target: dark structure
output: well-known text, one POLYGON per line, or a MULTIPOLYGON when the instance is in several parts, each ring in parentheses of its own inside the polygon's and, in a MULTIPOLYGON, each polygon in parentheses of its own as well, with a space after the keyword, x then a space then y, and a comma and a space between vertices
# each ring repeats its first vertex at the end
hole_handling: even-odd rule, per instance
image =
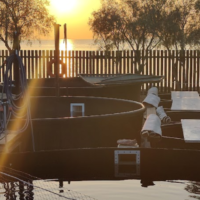
POLYGON ((132 100, 136 101, 140 101, 141 87, 143 83, 155 83, 159 82, 164 78, 161 76, 137 75, 138 74, 110 75, 106 74, 102 75, 95 74, 97 75, 80 75, 79 77, 69 78, 59 78, 59 92, 56 91, 56 83, 54 78, 44 79, 37 79, 29 80, 29 86, 32 92, 31 93, 32 96, 55 96, 58 92, 60 96, 87 96, 104 97, 124 99, 132 100))
POLYGON ((5 170, 17 177, 18 175, 22 178, 22 174, 18 174, 13 170, 18 170, 36 177, 39 177, 43 179, 59 179, 64 181, 85 180, 111 180, 134 179, 139 179, 143 182, 147 181, 168 180, 187 180, 200 181, 199 171, 200 163, 199 159, 200 154, 200 150, 186 150, 174 149, 136 148, 86 148, 82 149, 75 149, 51 151, 30 152, 6 154, 1 154, 1 157, 5 158, 3 163, 4 167, 0 169, 3 173, 5 170))
MULTIPOLYGON (((128 100, 113 99, 109 98, 85 97, 31 97, 31 113, 34 137, 35 139, 35 147, 36 151, 43 150, 49 150, 94 147, 117 147, 117 139, 136 139, 140 142, 140 131, 142 127, 143 115, 145 109, 143 105, 140 103, 128 100)), ((30 140, 30 127, 21 134, 21 151, 31 150, 30 140)), ((14 119, 12 123, 16 123, 14 119)))

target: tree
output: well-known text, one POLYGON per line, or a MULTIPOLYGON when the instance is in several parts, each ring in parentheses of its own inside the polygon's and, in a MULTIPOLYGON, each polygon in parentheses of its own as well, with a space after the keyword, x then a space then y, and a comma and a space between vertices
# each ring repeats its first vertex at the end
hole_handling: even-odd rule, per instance
POLYGON ((162 45, 168 49, 168 50, 172 49, 181 50, 185 50, 189 48, 197 48, 200 43, 200 19, 199 17, 200 11, 198 8, 198 1, 200 0, 178 0, 180 1, 172 0, 168 0, 166 5, 162 12, 162 19, 158 34, 159 39, 162 41, 162 45))
POLYGON ((123 29, 122 19, 119 7, 120 5, 114 0, 109 0, 107 1, 102 1, 102 6, 99 10, 92 13, 93 19, 91 17, 89 20, 89 24, 94 34, 95 43, 99 44, 99 48, 103 50, 108 50, 115 49, 119 50, 122 39, 121 36, 121 29, 123 29))
POLYGON ((159 43, 160 42, 157 37, 157 33, 160 22, 160 17, 162 8, 165 3, 165 0, 156 1, 152 0, 141 1, 135 0, 130 0, 125 2, 124 7, 124 11, 126 16, 125 20, 126 26, 126 31, 124 32, 124 36, 134 51, 135 50, 151 50, 155 48, 159 43))
POLYGON ((125 0, 127 1, 121 0, 104 0, 100 9, 92 13, 92 17, 90 19, 89 24, 94 34, 94 38, 98 41, 104 40, 102 44, 105 44, 106 48, 115 48, 119 50, 120 48, 128 45, 128 48, 134 50, 150 50, 161 46, 169 50, 171 49, 182 50, 190 48, 197 48, 200 43, 200 0, 125 0))
POLYGON ((55 21, 55 18, 51 15, 48 12, 47 6, 49 5, 49 0, 0 0, 0 40, 4 43, 6 47, 10 52, 14 48, 20 49, 20 42, 25 39, 29 39, 28 40, 36 38, 36 33, 39 35, 44 35, 48 34, 51 28, 55 21), (11 44, 15 45, 15 47, 11 47, 11 44))
POLYGON ((159 43, 156 32, 158 29, 159 20, 161 9, 165 3, 165 0, 156 1, 154 0, 146 0, 144 4, 139 0, 128 0, 126 1, 122 0, 119 2, 115 0, 104 0, 100 9, 92 13, 92 18, 90 18, 89 23, 90 27, 94 34, 94 39, 99 42, 99 41, 103 40, 103 42, 105 49, 113 48, 118 50, 126 45, 129 49, 136 50, 149 50, 155 48, 158 43, 159 43))

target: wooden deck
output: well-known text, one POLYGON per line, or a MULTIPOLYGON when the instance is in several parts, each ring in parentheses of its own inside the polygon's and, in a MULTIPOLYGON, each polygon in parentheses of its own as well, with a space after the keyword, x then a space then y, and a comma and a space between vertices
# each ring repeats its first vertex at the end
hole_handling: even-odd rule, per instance
POLYGON ((196 91, 172 91, 171 94, 171 99, 173 100, 179 98, 200 98, 198 92, 196 91))
POLYGON ((172 91, 171 94, 172 103, 171 110, 176 111, 200 111, 200 99, 199 95, 197 91, 172 91))
POLYGON ((172 104, 171 110, 176 111, 200 111, 200 98, 191 98, 185 97, 187 98, 179 98, 173 99, 172 104))
POLYGON ((184 139, 186 143, 200 143, 200 119, 195 119, 197 120, 191 119, 182 119, 181 122, 183 131, 184 139))

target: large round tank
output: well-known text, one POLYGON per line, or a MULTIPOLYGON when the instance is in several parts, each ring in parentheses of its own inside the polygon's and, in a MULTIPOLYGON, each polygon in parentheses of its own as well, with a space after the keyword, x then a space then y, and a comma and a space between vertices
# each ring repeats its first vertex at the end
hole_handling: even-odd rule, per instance
MULTIPOLYGON (((31 97, 31 112, 36 150, 65 149, 73 148, 96 147, 117 147, 117 139, 137 139, 138 143, 140 140, 140 132, 142 127, 143 115, 145 109, 143 104, 134 101, 117 99, 96 97, 31 97)), ((27 129, 23 135, 31 135, 30 129, 27 129)))

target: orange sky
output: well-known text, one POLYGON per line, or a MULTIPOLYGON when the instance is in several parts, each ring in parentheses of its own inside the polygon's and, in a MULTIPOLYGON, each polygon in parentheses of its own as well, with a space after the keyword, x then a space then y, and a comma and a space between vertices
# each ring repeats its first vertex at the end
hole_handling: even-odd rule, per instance
MULTIPOLYGON (((67 35, 68 39, 92 39, 92 33, 89 28, 88 23, 89 17, 91 17, 91 13, 95 10, 97 10, 100 6, 100 0, 50 0, 50 5, 49 9, 50 13, 54 15, 56 17, 57 23, 61 25, 60 32, 60 39, 64 38, 63 37, 63 26, 65 22, 67 25, 67 35)), ((48 36, 44 38, 46 39, 53 39, 54 34, 52 29, 52 33, 48 36)))

